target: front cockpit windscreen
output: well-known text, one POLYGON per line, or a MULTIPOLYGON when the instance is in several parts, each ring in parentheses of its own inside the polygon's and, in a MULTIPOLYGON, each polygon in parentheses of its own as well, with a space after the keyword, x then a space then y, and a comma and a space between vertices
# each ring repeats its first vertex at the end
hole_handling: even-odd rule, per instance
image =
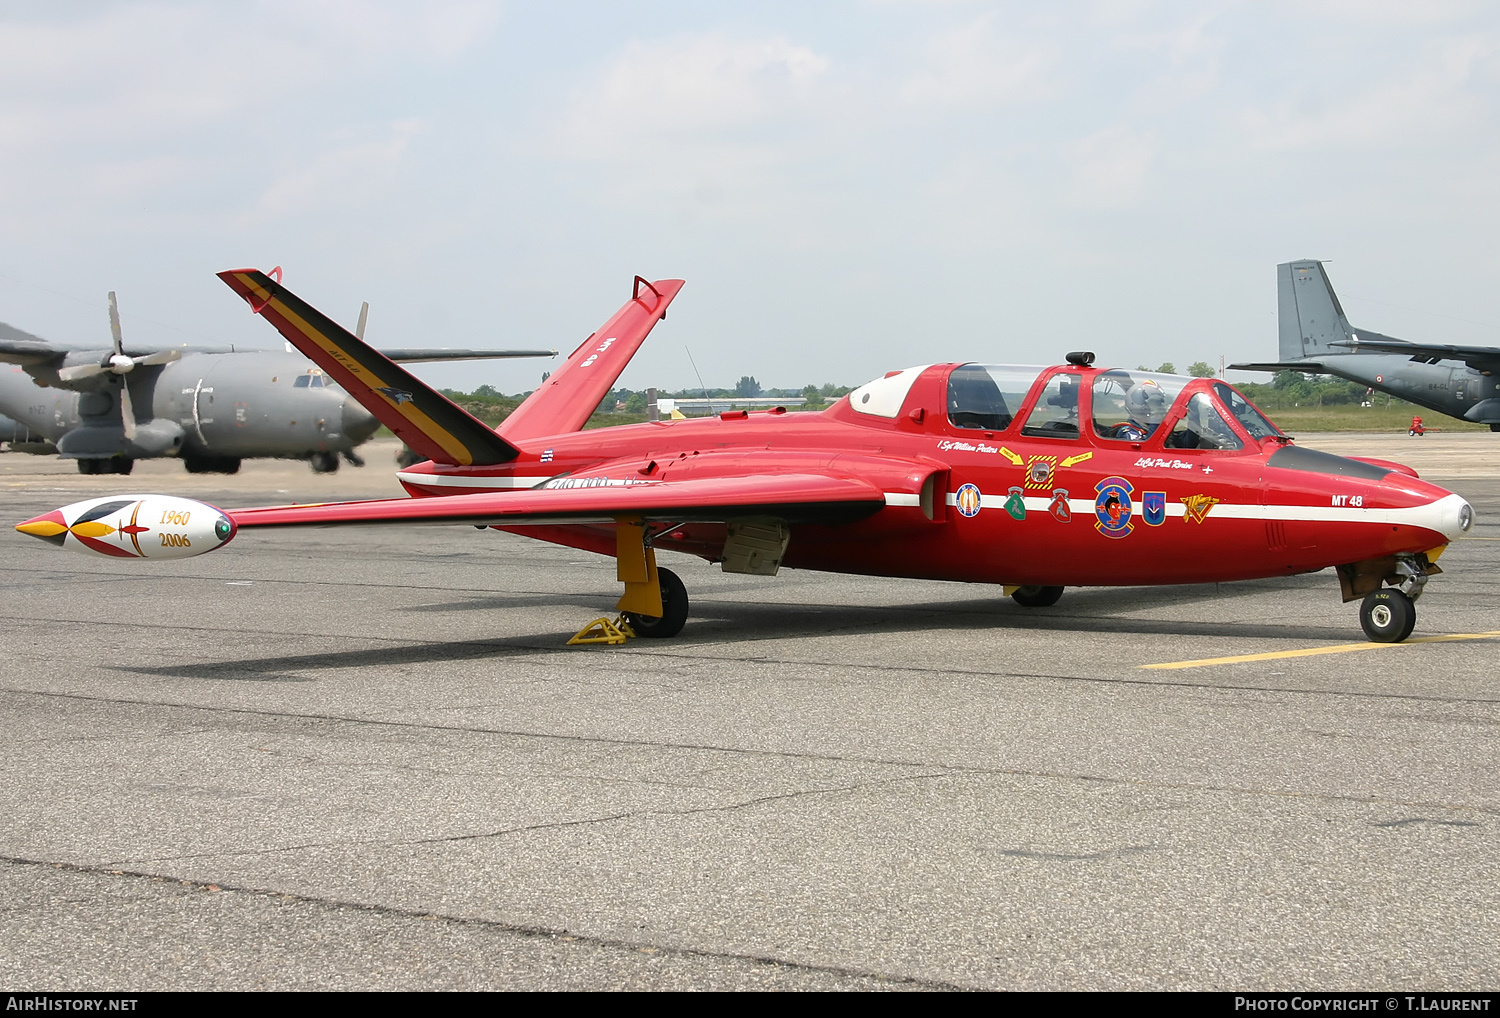
POLYGON ((296 377, 293 382, 293 387, 300 388, 338 388, 337 383, 332 379, 317 371, 312 371, 296 377))
POLYGON ((1168 412, 1190 379, 1180 376, 1150 372, 1115 369, 1096 375, 1092 387, 1091 416, 1095 433, 1102 438, 1121 441, 1141 442, 1150 438, 1167 418, 1168 412))
POLYGON ((1260 413, 1244 396, 1230 386, 1222 382, 1214 382, 1213 389, 1220 401, 1240 423, 1254 440, 1258 440, 1270 437, 1279 437, 1283 435, 1277 427, 1260 413))
POLYGON ((959 366, 949 373, 947 403, 949 421, 955 428, 1000 431, 1009 426, 1035 381, 1045 368, 1040 366, 1008 365, 983 365, 972 363, 959 366))

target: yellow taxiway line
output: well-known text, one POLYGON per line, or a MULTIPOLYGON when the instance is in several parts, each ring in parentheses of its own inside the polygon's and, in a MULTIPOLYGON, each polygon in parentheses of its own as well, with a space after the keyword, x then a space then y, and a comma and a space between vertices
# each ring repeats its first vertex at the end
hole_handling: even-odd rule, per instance
POLYGON ((1363 651, 1393 649, 1423 643, 1450 642, 1500 637, 1500 631, 1465 634, 1451 634, 1410 639, 1402 643, 1358 643, 1203 659, 1140 665, 1140 669, 1155 670, 1174 670, 1249 662, 1284 659, 1363 651))

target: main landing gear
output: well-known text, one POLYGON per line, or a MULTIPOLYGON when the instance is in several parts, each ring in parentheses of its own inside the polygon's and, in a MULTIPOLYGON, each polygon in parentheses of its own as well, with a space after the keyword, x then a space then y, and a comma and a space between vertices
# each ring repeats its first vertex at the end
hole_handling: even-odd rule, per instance
POLYGON ((685 586, 674 572, 657 567, 646 524, 638 517, 621 517, 616 520, 616 547, 617 577, 625 584, 625 592, 616 604, 622 615, 612 621, 606 617, 594 620, 569 641, 569 645, 597 643, 622 644, 630 637, 663 638, 675 637, 683 630, 689 611, 689 601, 685 586))
POLYGON ((116 456, 104 458, 81 458, 77 460, 78 473, 87 475, 108 474, 129 475, 133 469, 134 459, 116 456))
POLYGON ((625 618, 637 636, 651 638, 668 638, 678 635, 684 627, 688 615, 689 603, 685 586, 675 573, 665 568, 656 569, 661 594, 662 612, 660 617, 629 612, 624 613, 625 618))
POLYGON ((1064 591, 1064 586, 1032 586, 1019 586, 1010 591, 1010 596, 1020 605, 1027 608, 1048 607, 1057 604, 1064 591))

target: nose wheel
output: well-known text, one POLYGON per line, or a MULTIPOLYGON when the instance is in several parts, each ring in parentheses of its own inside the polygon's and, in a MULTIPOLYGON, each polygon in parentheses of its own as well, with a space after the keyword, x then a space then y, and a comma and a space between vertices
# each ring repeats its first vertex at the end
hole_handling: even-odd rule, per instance
POLYGON ((1416 610, 1411 598, 1397 588, 1384 588, 1370 593, 1362 601, 1360 611, 1361 626, 1371 642, 1396 643, 1406 640, 1413 631, 1416 619, 1416 610))

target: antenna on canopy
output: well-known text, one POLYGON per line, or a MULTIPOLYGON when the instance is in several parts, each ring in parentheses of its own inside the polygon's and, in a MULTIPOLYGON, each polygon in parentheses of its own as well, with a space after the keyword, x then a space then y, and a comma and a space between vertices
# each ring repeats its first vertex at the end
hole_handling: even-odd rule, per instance
POLYGON ((695 373, 700 383, 700 389, 703 393, 705 400, 709 399, 708 393, 701 377, 701 374, 698 370, 689 348, 685 345, 684 349, 686 351, 695 373))

